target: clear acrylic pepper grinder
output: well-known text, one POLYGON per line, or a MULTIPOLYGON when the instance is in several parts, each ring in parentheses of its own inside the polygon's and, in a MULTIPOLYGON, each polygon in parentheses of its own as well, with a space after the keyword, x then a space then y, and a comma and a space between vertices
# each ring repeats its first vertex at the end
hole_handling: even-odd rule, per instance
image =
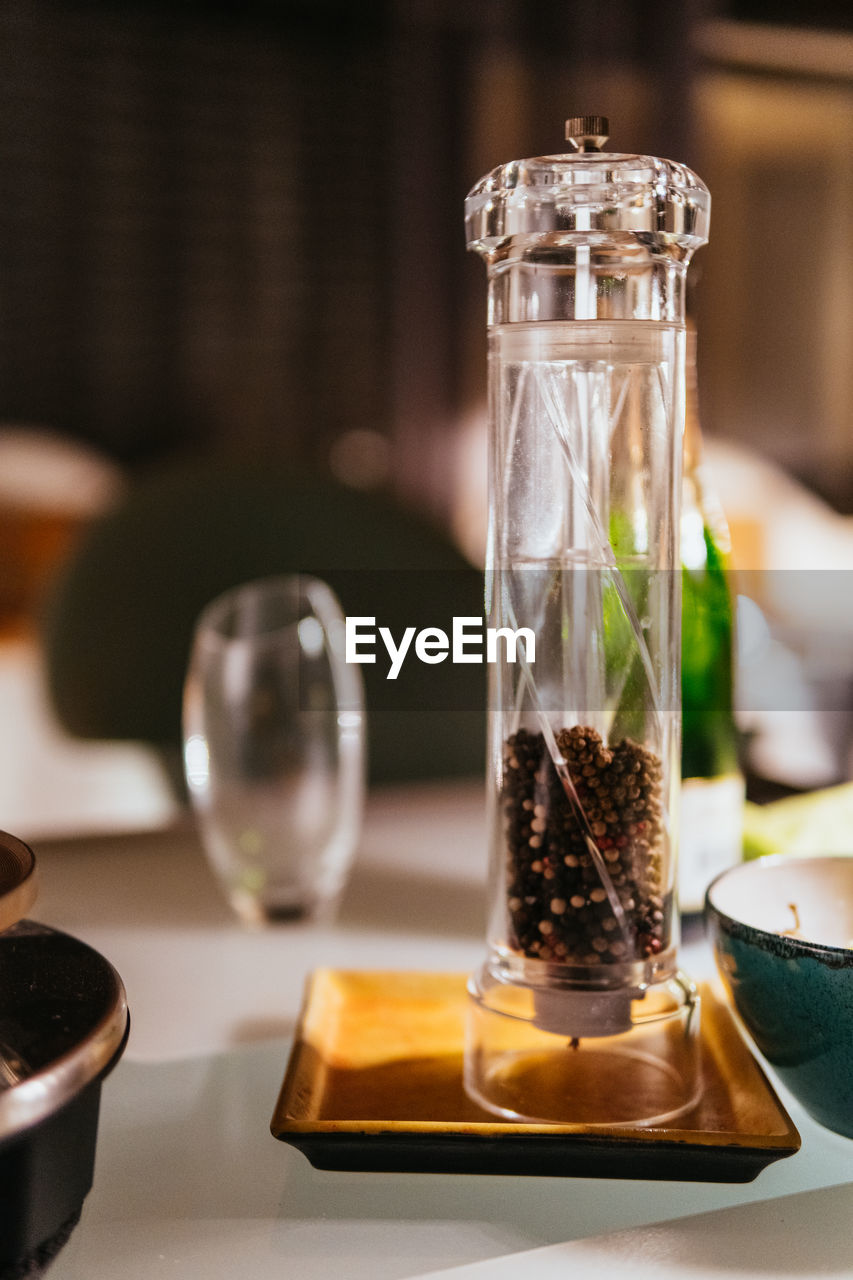
POLYGON ((680 730, 680 599, 679 506, 684 408, 684 281, 692 252, 707 240, 711 197, 701 180, 683 165, 654 157, 603 152, 609 125, 603 117, 579 117, 565 124, 572 153, 506 163, 479 181, 466 200, 467 246, 485 258, 488 271, 490 498, 487 606, 499 639, 489 694, 490 900, 487 959, 470 981, 464 1081, 470 1095, 504 1119, 587 1124, 647 1124, 668 1121, 693 1105, 699 1091, 697 991, 677 967, 676 828, 680 730))

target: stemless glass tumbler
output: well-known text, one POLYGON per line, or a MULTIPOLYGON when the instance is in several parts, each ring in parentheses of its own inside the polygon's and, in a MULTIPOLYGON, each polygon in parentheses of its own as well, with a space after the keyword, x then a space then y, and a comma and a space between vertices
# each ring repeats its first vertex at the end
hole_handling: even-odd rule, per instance
POLYGON ((346 881, 360 832, 364 789, 364 713, 360 670, 344 661, 344 616, 329 586, 306 575, 259 580, 230 590, 208 605, 197 622, 184 696, 184 768, 189 791, 209 861, 235 911, 247 924, 330 913, 346 881))

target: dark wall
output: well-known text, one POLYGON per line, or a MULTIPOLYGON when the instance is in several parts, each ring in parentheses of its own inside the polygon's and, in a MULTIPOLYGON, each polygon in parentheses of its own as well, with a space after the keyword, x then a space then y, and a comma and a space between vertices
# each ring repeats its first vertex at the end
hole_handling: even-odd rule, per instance
POLYGON ((691 72, 690 27, 703 6, 684 0, 662 0, 652 8, 639 0, 539 0, 388 0, 385 4, 331 0, 194 4, 7 1, 0 9, 0 165, 6 192, 0 212, 0 421, 42 422, 86 439, 133 468, 182 452, 274 452, 306 465, 324 467, 331 444, 349 429, 377 431, 390 440, 394 475, 401 490, 440 508, 447 481, 447 436, 466 400, 476 399, 486 380, 479 347, 484 289, 478 265, 465 259, 461 202, 481 171, 519 155, 561 150, 564 116, 624 102, 613 145, 692 159, 688 90, 691 72))

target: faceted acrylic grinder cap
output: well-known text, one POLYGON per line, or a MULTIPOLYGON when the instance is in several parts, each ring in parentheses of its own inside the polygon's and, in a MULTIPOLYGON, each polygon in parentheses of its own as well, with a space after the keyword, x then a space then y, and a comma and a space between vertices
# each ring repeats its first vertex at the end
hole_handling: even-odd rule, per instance
POLYGON ((515 237, 537 239, 556 234, 591 233, 597 239, 626 234, 646 243, 685 250, 688 254, 707 241, 711 198, 703 181, 685 165, 656 157, 601 151, 608 137, 608 120, 600 116, 571 117, 566 123, 566 135, 572 150, 565 154, 519 160, 495 168, 474 186, 465 201, 467 246, 487 256, 515 237))

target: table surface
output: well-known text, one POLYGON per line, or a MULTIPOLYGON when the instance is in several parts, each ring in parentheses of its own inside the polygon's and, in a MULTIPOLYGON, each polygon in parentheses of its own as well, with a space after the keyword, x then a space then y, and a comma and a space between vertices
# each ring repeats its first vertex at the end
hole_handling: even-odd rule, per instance
MULTIPOLYGON (((574 1261, 583 1277, 622 1277, 629 1258, 640 1279, 727 1276, 853 1276, 848 1230, 853 1202, 853 1144, 815 1125, 781 1085, 778 1091, 804 1138, 801 1153, 771 1165, 749 1185, 432 1175, 347 1174, 315 1170, 301 1153, 269 1136, 269 1122, 282 1077, 307 974, 318 966, 469 971, 483 958, 485 838, 482 784, 450 783, 378 791, 369 798, 364 835, 338 920, 333 925, 290 924, 250 933, 235 921, 216 889, 189 820, 165 829, 34 840, 43 884, 33 916, 90 942, 113 962, 125 980, 134 1021, 126 1054, 104 1086, 95 1182, 79 1226, 51 1271, 52 1280, 224 1279, 244 1275, 260 1280, 294 1274, 305 1280, 339 1274, 349 1280, 395 1280, 458 1268, 460 1277, 564 1275, 574 1261)), ((681 954, 684 967, 697 979, 711 976, 712 961, 698 925, 687 926, 681 954)))

